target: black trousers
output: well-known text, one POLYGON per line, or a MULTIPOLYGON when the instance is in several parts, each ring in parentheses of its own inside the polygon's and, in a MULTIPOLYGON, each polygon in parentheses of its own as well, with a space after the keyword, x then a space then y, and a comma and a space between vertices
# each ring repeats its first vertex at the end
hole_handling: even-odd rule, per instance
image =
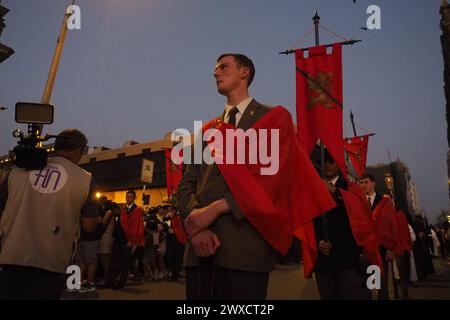
POLYGON ((167 237, 167 250, 166 255, 167 261, 167 265, 170 270, 172 274, 172 280, 177 280, 182 266, 184 250, 184 245, 179 242, 173 234, 172 234, 167 237))
POLYGON ((403 252, 403 254, 396 257, 396 260, 399 273, 400 283, 402 294, 402 298, 404 299, 408 299, 409 297, 409 292, 408 288, 410 280, 410 256, 408 252, 403 252))
POLYGON ((200 258, 200 262, 198 267, 186 267, 186 296, 187 300, 208 300, 212 299, 217 300, 262 300, 266 299, 268 284, 269 272, 254 272, 244 271, 226 268, 216 265, 214 256, 209 258, 200 258))
POLYGON ((115 243, 112 249, 111 264, 110 269, 107 276, 106 285, 108 287, 118 288, 122 288, 125 286, 132 257, 131 248, 128 248, 126 244, 119 243, 115 243))
POLYGON ((378 292, 378 300, 389 300, 389 298, 388 281, 390 264, 385 260, 385 256, 383 255, 382 254, 383 268, 384 272, 384 276, 381 277, 380 285, 381 285, 380 289, 378 292))
POLYGON ((3 269, 0 273, 0 299, 13 300, 59 300, 65 289, 67 276, 66 274, 52 272, 37 268, 31 267, 7 265, 2 267, 3 269))

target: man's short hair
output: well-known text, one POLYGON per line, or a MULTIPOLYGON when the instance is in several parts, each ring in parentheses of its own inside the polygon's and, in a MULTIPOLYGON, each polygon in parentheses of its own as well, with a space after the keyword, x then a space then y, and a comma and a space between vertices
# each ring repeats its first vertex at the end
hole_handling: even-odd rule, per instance
POLYGON ((135 197, 136 197, 136 192, 132 190, 130 190, 126 192, 126 195, 131 194, 135 197))
POLYGON ((250 73, 247 86, 248 87, 250 86, 254 78, 255 72, 255 67, 251 59, 250 59, 246 56, 242 54, 234 53, 225 53, 220 56, 217 60, 218 63, 222 58, 229 56, 230 56, 234 57, 236 61, 238 66, 242 67, 246 67, 250 69, 250 73))
MULTIPOLYGON (((328 149, 324 149, 324 163, 326 163, 335 164, 336 162, 334 158, 333 158, 328 149)), ((319 160, 320 162, 320 159, 319 160)))
POLYGON ((83 149, 87 146, 88 141, 86 137, 80 130, 76 129, 66 129, 59 133, 59 137, 56 137, 54 147, 55 151, 70 151, 75 150, 80 148, 83 149))
POLYGON ((374 176, 373 175, 368 173, 365 173, 361 175, 360 180, 367 179, 369 179, 371 182, 375 182, 376 181, 374 176))

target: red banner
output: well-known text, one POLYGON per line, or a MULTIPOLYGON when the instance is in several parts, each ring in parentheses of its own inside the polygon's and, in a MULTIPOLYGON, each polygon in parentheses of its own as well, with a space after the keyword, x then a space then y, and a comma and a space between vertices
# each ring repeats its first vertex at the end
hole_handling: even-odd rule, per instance
POLYGON ((342 51, 341 44, 337 43, 332 46, 332 53, 328 55, 326 46, 319 46, 306 49, 300 49, 296 51, 296 103, 298 134, 301 143, 308 155, 311 153, 318 139, 321 139, 336 162, 340 169, 343 176, 347 177, 347 172, 345 164, 342 133, 343 129, 343 100, 342 77, 342 51), (306 51, 310 55, 305 58, 306 51))
POLYGON ((365 173, 366 167, 367 156, 369 135, 363 135, 365 136, 360 136, 347 139, 344 139, 344 147, 347 152, 349 158, 355 170, 358 177, 365 173))
POLYGON ((175 194, 177 190, 178 186, 179 183, 182 177, 183 170, 183 166, 182 164, 178 165, 175 165, 171 160, 171 150, 173 149, 166 149, 165 151, 166 169, 166 177, 167 193, 169 198, 171 198, 173 194, 175 194))

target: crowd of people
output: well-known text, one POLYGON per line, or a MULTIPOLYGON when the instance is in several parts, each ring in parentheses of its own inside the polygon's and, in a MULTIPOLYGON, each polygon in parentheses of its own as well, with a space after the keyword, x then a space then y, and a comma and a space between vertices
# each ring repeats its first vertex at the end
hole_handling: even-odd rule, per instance
POLYGON ((39 170, 14 167, 8 177, 0 183, 0 299, 59 299, 66 283, 68 265, 79 264, 81 273, 81 288, 76 289, 83 293, 95 291, 98 286, 117 289, 136 282, 153 281, 176 281, 185 275, 186 299, 261 300, 267 297, 270 272, 276 268, 277 254, 284 253, 288 261, 296 261, 300 255, 298 241, 288 248, 294 236, 302 241, 305 277, 314 275, 321 299, 328 300, 390 299, 393 281, 395 298, 398 285, 401 289, 401 298, 409 299, 409 287, 413 281, 422 281, 435 271, 431 255, 445 257, 449 251, 449 225, 430 226, 421 215, 411 218, 405 208, 395 208, 395 198, 377 193, 375 177, 366 173, 353 183, 328 150, 324 155, 323 168, 319 175, 298 142, 290 113, 282 107, 273 108, 259 103, 249 95, 248 89, 254 77, 255 68, 250 58, 240 54, 225 54, 218 57, 214 72, 218 92, 227 98, 226 104, 218 128, 233 127, 244 130, 254 127, 282 133, 279 170, 275 175, 256 174, 261 166, 252 164, 228 166, 228 162, 191 164, 186 165, 175 196, 177 200, 176 208, 169 205, 144 210, 136 204, 136 193, 132 190, 126 192, 125 204, 116 204, 106 198, 95 199, 96 187, 93 177, 77 165, 88 143, 84 134, 76 129, 63 130, 55 141, 55 154, 48 159, 48 166, 39 170), (385 270, 377 292, 367 285, 367 268, 369 264, 367 237, 372 237, 370 254, 375 254, 377 264, 385 270), (351 191, 358 200, 356 205, 349 205, 344 200, 351 191), (362 220, 377 227, 356 230, 362 220), (356 221, 350 212, 356 209, 361 220, 356 221))
POLYGON ((73 262, 80 266, 82 277, 82 286, 78 291, 82 293, 95 291, 97 287, 119 289, 126 285, 139 283, 161 281, 175 282, 184 276, 182 265, 184 246, 177 238, 173 229, 172 222, 176 214, 173 206, 167 205, 148 208, 145 212, 135 204, 135 195, 134 191, 127 191, 127 204, 121 206, 104 197, 100 197, 99 222, 95 230, 91 232, 81 231, 78 243, 78 248, 73 262), (134 220, 123 218, 135 214, 134 220))
MULTIPOLYGON (((138 211, 142 218, 143 229, 136 228, 136 235, 139 239, 139 230, 143 231, 143 242, 136 246, 125 246, 125 254, 121 254, 120 245, 128 244, 133 235, 128 240, 121 218, 122 211, 126 214, 126 207, 135 205, 135 194, 130 190, 127 194, 127 205, 120 205, 100 196, 99 221, 95 230, 90 232, 81 229, 74 262, 80 266, 82 277, 81 293, 96 291, 96 287, 103 288, 107 287, 119 289, 126 285, 146 282, 175 281, 184 276, 182 265, 184 246, 176 236, 172 224, 177 209, 170 205, 149 208, 145 211, 138 211)), ((423 281, 427 275, 435 273, 431 258, 440 257, 445 258, 450 250, 450 230, 448 221, 437 226, 429 225, 422 216, 416 215, 410 224, 411 251, 407 258, 407 286, 417 281, 423 281)), ((350 232, 341 232, 345 229, 345 216, 339 215, 339 206, 328 214, 336 221, 339 238, 333 241, 335 249, 340 250, 338 246, 346 246, 341 252, 359 251, 350 232)), ((375 192, 375 179, 371 174, 365 174, 360 178, 360 183, 370 202, 373 211, 383 197, 375 192)), ((329 293, 322 286, 329 287, 332 282, 329 278, 322 282, 323 270, 329 270, 332 261, 319 259, 315 267, 316 277, 325 299, 329 293)), ((300 262, 301 249, 298 241, 294 241, 286 257, 279 255, 278 263, 300 262)), ((354 254, 354 262, 348 262, 349 256, 344 255, 334 262, 339 268, 347 266, 358 266, 358 255, 354 254)), ((356 290, 344 275, 346 287, 353 294, 362 294, 353 298, 364 298, 364 290, 356 290)), ((392 262, 395 258, 389 255, 389 250, 381 247, 380 251, 385 262, 392 262)), ((384 286, 377 298, 389 299, 387 290, 384 286)), ((325 246, 319 242, 320 253, 330 253, 325 246)), ((315 220, 319 224, 317 236, 321 237, 322 220, 315 220)), ((365 281, 357 281, 354 276, 356 287, 361 283, 365 286, 365 281)), ((400 282, 400 275, 397 268, 396 281, 400 282)), ((357 276, 364 279, 365 269, 357 276)), ((343 275, 334 274, 333 278, 337 279, 343 275)), ((406 299, 408 296, 407 290, 403 290, 406 299)), ((330 227, 331 233, 336 228, 330 227)))
POLYGON ((428 223, 422 215, 418 214, 412 217, 401 210, 396 210, 394 200, 391 195, 376 193, 376 181, 373 175, 366 173, 359 178, 358 183, 367 198, 375 223, 376 232, 379 237, 379 252, 383 265, 384 273, 381 279, 381 288, 377 290, 367 290, 367 277, 366 268, 368 264, 366 257, 362 254, 362 248, 357 245, 356 238, 352 229, 347 208, 338 189, 346 190, 349 185, 343 180, 335 161, 326 153, 325 166, 325 174, 330 191, 336 199, 337 207, 321 217, 315 219, 315 228, 319 251, 319 255, 315 268, 315 275, 321 299, 370 299, 387 300, 393 298, 409 299, 409 287, 415 282, 425 280, 428 275, 436 273, 431 258, 439 256, 445 257, 450 241, 448 223, 444 223, 437 229, 428 223), (386 213, 390 210, 381 209, 383 199, 387 200, 393 210, 391 217, 386 213), (402 220, 405 229, 402 233, 402 220), (390 235, 388 230, 393 230, 390 235))

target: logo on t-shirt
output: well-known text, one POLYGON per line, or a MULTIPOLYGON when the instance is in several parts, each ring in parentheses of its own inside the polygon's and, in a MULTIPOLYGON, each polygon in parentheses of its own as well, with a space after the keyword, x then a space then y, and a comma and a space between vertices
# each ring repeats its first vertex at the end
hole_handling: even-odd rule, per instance
POLYGON ((65 186, 68 177, 67 172, 64 167, 58 164, 51 164, 40 170, 34 170, 30 172, 29 176, 29 180, 33 188, 37 191, 45 194, 58 192, 60 190, 65 186))

